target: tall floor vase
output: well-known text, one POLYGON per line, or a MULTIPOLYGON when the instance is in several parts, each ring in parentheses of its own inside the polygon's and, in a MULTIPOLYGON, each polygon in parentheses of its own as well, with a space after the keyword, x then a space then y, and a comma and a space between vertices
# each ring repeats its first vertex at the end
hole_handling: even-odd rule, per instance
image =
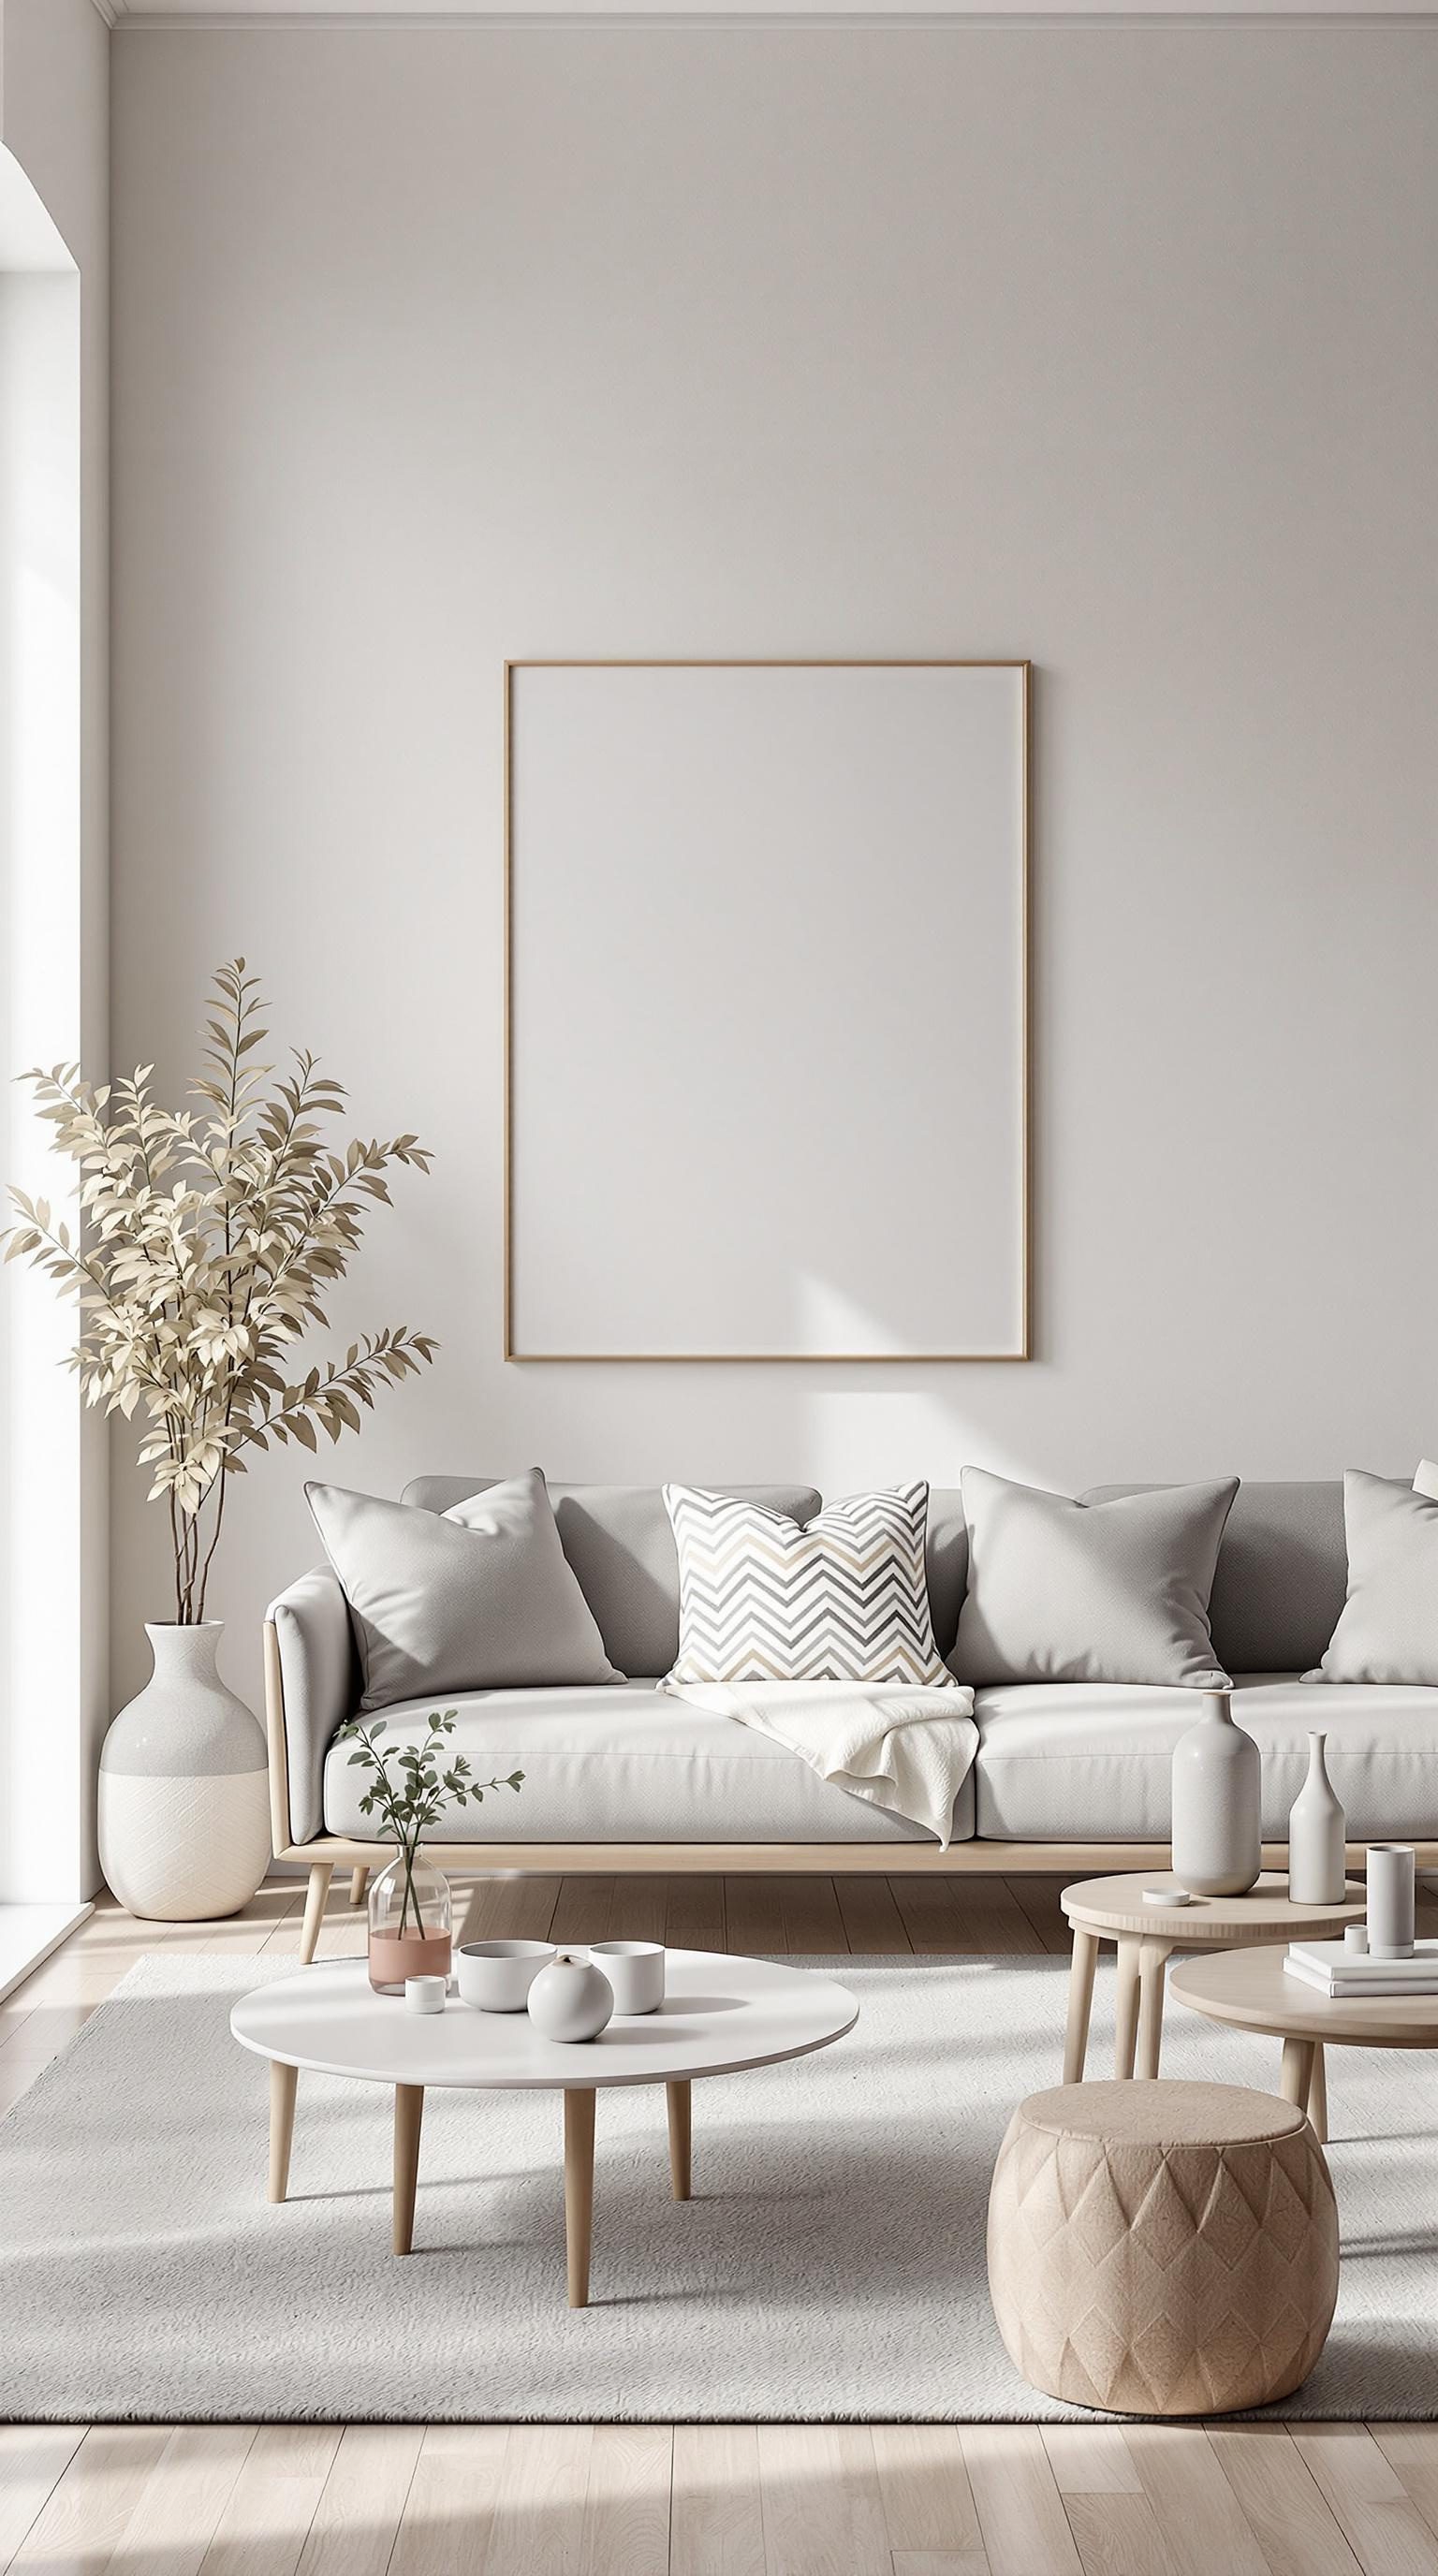
POLYGON ((237 1912, 257 1890, 270 1858, 266 1743, 257 1719, 219 1677, 217 1657, 223 1622, 193 1625, 147 1624, 155 1671, 143 1690, 115 1717, 106 1736, 100 1761, 98 1822, 101 1865, 107 1884, 127 1911, 146 1919, 181 1921, 218 1918, 237 1912))

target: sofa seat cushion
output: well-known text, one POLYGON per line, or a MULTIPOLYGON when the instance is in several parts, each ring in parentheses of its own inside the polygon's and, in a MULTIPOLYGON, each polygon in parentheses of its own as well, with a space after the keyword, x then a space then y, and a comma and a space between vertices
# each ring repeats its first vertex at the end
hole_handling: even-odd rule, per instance
MULTIPOLYGON (((921 1828, 822 1782, 796 1754, 736 1720, 702 1715, 647 1681, 619 1685, 493 1692, 454 1699, 458 1722, 447 1749, 467 1754, 480 1781, 521 1769, 526 1776, 518 1797, 504 1789, 445 1815, 435 1838, 456 1843, 674 1842, 685 1843, 929 1842, 921 1828)), ((358 1809, 367 1774, 350 1766, 351 1744, 333 1743, 325 1762, 325 1826, 328 1832, 373 1840, 373 1824, 358 1809)), ((385 1710, 381 1747, 420 1741, 433 1699, 385 1710)), ((972 1775, 955 1803, 954 1840, 973 1834, 972 1775)))
MULTIPOLYGON (((1013 1686, 978 1692, 977 1833, 984 1838, 1043 1841, 1167 1841, 1170 1834, 1170 1765, 1174 1744, 1199 1715, 1199 1696, 1191 1690, 1070 1684, 1013 1686)), ((1263 1759, 1263 1835, 1268 1840, 1286 1841, 1288 1814, 1306 1775, 1309 1730, 1326 1730, 1328 1772, 1345 1807, 1349 1840, 1381 1838, 1430 1839, 1438 1833, 1438 1689, 1304 1683, 1288 1677, 1249 1677, 1235 1686, 1232 1713, 1258 1743, 1263 1759)))

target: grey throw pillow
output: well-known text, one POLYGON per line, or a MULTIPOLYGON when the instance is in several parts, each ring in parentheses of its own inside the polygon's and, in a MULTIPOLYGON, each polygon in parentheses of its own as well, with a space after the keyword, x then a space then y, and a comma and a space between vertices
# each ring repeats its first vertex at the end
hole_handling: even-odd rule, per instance
POLYGON ((442 1514, 312 1482, 305 1487, 307 1501, 349 1607, 365 1679, 361 1714, 412 1699, 487 1689, 608 1682, 622 1679, 608 1660, 596 1622, 564 1555, 542 1472, 534 1469, 474 1495, 442 1514))
POLYGON ((1399 1481, 1351 1469, 1344 1476, 1344 1507, 1348 1562, 1347 1599, 1320 1667, 1305 1680, 1438 1687, 1438 1500, 1399 1481))
POLYGON ((1050 1680, 1201 1687, 1224 1678, 1216 1662, 1209 1627, 1209 1598, 1222 1534, 1238 1480, 1152 1490, 1087 1504, 1013 1483, 980 1469, 964 1468, 962 1486, 969 1545, 968 1583, 951 1664, 961 1680, 979 1686, 1050 1680))

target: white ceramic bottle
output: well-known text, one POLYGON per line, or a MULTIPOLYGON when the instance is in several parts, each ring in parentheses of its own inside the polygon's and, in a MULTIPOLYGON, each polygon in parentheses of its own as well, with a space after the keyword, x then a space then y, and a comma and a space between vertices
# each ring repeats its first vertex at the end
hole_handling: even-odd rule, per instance
POLYGON ((1243 1895, 1253 1886, 1261 1871, 1261 1762, 1257 1744, 1233 1719, 1227 1685, 1203 1692, 1203 1715, 1179 1740, 1172 1759, 1172 1868, 1180 1884, 1196 1896, 1243 1895))
POLYGON ((1342 1901, 1346 1882, 1346 1815, 1325 1768, 1325 1732, 1309 1731, 1309 1772, 1289 1816, 1289 1896, 1293 1902, 1320 1907, 1342 1901))
POLYGON ((609 2024, 614 2008, 613 1990, 604 1974, 589 1961, 562 1952, 534 1980, 528 1992, 528 2015, 543 2037, 560 2043, 578 2043, 592 2040, 609 2024))

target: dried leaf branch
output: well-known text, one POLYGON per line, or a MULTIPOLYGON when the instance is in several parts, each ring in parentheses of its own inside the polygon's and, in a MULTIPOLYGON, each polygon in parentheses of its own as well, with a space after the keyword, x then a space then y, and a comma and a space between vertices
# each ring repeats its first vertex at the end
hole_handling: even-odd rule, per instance
POLYGON ((314 1452, 321 1430, 336 1442, 384 1387, 419 1372, 438 1345, 401 1324, 353 1342, 346 1353, 291 1376, 298 1343, 311 1328, 328 1328, 322 1299, 346 1272, 373 1202, 390 1203, 385 1174, 395 1164, 427 1173, 432 1158, 414 1135, 329 1144, 323 1122, 343 1113, 345 1093, 308 1052, 293 1051, 293 1071, 280 1075, 254 1057, 267 1036, 257 981, 238 958, 216 974, 201 1069, 188 1094, 199 1106, 170 1112, 152 1099, 149 1065, 115 1084, 92 1088, 72 1063, 25 1074, 55 1149, 80 1170, 81 1239, 40 1200, 10 1191, 19 1221, 3 1236, 6 1260, 25 1258, 80 1301, 80 1338, 71 1356, 88 1404, 144 1420, 138 1455, 154 1472, 149 1496, 166 1503, 172 1535, 177 1621, 201 1621, 230 1478, 245 1471, 246 1451, 294 1441, 314 1452))

